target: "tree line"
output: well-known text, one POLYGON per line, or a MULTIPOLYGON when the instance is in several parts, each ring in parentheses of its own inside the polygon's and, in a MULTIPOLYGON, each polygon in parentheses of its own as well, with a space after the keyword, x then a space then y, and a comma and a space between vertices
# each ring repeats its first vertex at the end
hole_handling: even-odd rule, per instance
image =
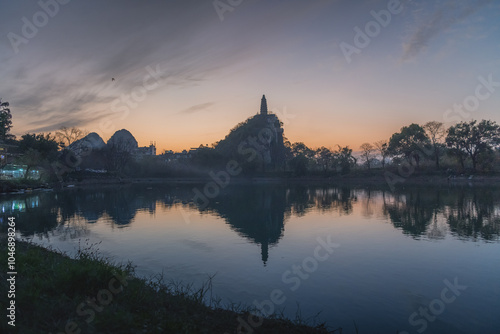
MULTIPOLYGON (((241 159, 240 164, 244 174, 267 173, 282 173, 302 176, 310 174, 335 175, 344 175, 355 171, 393 168, 406 163, 418 171, 426 170, 447 171, 456 173, 497 171, 500 159, 500 127, 492 120, 474 120, 461 122, 446 128, 442 122, 431 121, 421 125, 413 123, 403 127, 387 139, 361 145, 357 154, 353 154, 353 149, 348 146, 310 148, 302 142, 291 143, 284 135, 278 142, 272 142, 272 164, 266 163, 265 159, 246 161, 236 152, 244 138, 252 138, 251 132, 259 131, 248 126, 259 127, 262 120, 256 118, 241 124, 231 131, 224 141, 213 144, 212 147, 202 146, 193 154, 180 159, 164 159, 164 156, 149 157, 142 162, 135 161, 128 155, 117 163, 113 163, 113 152, 95 153, 82 165, 90 168, 94 165, 107 168, 109 172, 124 172, 132 176, 145 176, 151 174, 158 176, 179 176, 191 174, 203 174, 208 169, 215 169, 226 164, 228 157, 241 159), (228 154, 227 150, 236 151, 228 154)), ((54 163, 67 158, 68 150, 63 150, 74 142, 86 136, 88 132, 75 127, 71 128, 64 127, 54 133, 24 134, 18 141, 10 132, 12 125, 12 118, 8 102, 3 102, 0 98, 0 143, 14 148, 8 150, 17 156, 14 162, 28 166, 28 170, 36 166, 51 170, 54 163)), ((275 124, 278 129, 282 124, 275 124)), ((259 142, 260 147, 266 143, 259 142)))
MULTIPOLYGON (((31 171, 36 167, 41 167, 46 170, 50 170, 50 165, 60 157, 60 150, 64 148, 73 142, 84 137, 88 133, 75 127, 71 128, 63 127, 53 134, 51 133, 26 133, 19 139, 9 132, 12 128, 12 117, 9 102, 3 102, 0 98, 0 143, 12 158, 9 163, 21 164, 26 166, 25 178, 29 177, 31 171)), ((5 164, 6 155, 1 161, 5 164)))
POLYGON ((431 121, 421 126, 415 123, 402 127, 400 131, 393 134, 388 141, 382 140, 373 144, 365 143, 360 147, 365 167, 370 168, 374 158, 372 153, 377 152, 381 159, 381 164, 384 168, 389 157, 391 163, 398 164, 405 162, 419 169, 422 162, 432 161, 436 170, 440 170, 443 161, 447 162, 447 168, 457 167, 457 172, 464 172, 468 170, 473 172, 494 170, 495 160, 498 159, 500 140, 500 127, 492 120, 472 120, 467 122, 461 122, 446 128, 442 122, 431 121))
POLYGON ((413 168, 419 171, 439 171, 446 170, 450 173, 479 172, 498 171, 500 156, 500 127, 492 120, 472 120, 467 122, 462 122, 446 128, 443 122, 431 121, 421 125, 413 123, 403 127, 386 140, 380 140, 373 143, 363 143, 359 148, 359 154, 353 154, 353 150, 348 146, 342 147, 338 144, 335 149, 323 146, 319 148, 310 148, 302 142, 291 143, 286 140, 284 144, 286 150, 285 159, 282 164, 284 169, 298 176, 309 174, 322 173, 326 175, 345 175, 355 170, 359 171, 363 169, 370 170, 377 168, 382 169, 398 167, 403 164, 408 164, 413 168))

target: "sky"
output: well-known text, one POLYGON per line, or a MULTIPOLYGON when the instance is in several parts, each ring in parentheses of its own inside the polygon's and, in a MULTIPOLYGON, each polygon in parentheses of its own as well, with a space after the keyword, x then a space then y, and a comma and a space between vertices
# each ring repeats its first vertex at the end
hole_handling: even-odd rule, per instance
POLYGON ((284 122, 284 135, 292 142, 302 142, 311 147, 348 145, 356 151, 362 143, 388 139, 404 125, 438 120, 449 126, 461 121, 489 119, 500 123, 500 2, 484 0, 439 0, 435 1, 361 0, 150 0, 66 0, 16 1, 0 0, 2 15, 0 22, 0 98, 10 103, 13 125, 11 132, 18 136, 28 133, 54 132, 63 126, 76 127, 97 133, 107 141, 116 130, 125 128, 133 134, 142 147, 157 142, 157 151, 170 150, 178 151, 213 143, 224 138, 231 128, 259 112, 261 96, 265 93, 269 108, 284 122))

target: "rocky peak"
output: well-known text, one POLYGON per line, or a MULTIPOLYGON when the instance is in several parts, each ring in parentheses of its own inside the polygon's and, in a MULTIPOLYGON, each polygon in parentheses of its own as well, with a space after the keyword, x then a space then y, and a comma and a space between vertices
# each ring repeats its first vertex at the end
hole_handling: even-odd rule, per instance
POLYGON ((126 151, 131 153, 138 148, 138 143, 134 137, 127 129, 122 129, 115 132, 112 137, 108 140, 107 145, 110 148, 114 148, 120 151, 126 151))
POLYGON ((83 138, 75 141, 66 148, 72 151, 77 155, 79 155, 84 152, 100 149, 104 148, 106 144, 100 136, 97 133, 93 132, 83 138))

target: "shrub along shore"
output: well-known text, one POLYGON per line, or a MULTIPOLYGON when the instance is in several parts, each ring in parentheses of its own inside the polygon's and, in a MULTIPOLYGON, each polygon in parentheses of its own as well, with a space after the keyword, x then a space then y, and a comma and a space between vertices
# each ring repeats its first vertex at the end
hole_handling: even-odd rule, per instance
MULTIPOLYGON (((198 289, 176 285, 165 285, 159 276, 155 279, 145 279, 137 277, 131 264, 125 265, 115 264, 97 254, 91 247, 78 251, 75 260, 64 254, 22 241, 16 241, 16 266, 17 271, 15 300, 16 304, 16 324, 15 328, 2 321, 2 333, 15 333, 32 334, 51 333, 55 334, 68 333, 74 334, 89 333, 253 333, 335 333, 326 329, 324 325, 313 327, 304 325, 300 320, 294 322, 278 317, 263 320, 256 317, 251 317, 249 312, 237 306, 230 310, 219 307, 220 303, 207 300, 207 295, 210 291, 210 281, 198 289)), ((0 274, 2 291, 8 291, 6 270, 2 270, 0 274)), ((6 236, 0 237, 1 249, 6 252, 6 236)), ((1 268, 7 268, 7 257, 1 256, 1 268)))

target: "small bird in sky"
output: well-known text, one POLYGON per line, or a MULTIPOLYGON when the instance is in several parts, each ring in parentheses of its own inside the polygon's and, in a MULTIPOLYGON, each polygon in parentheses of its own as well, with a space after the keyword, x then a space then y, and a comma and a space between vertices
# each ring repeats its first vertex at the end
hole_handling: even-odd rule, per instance
POLYGON ((112 78, 111 81, 115 81, 115 78, 112 78))

